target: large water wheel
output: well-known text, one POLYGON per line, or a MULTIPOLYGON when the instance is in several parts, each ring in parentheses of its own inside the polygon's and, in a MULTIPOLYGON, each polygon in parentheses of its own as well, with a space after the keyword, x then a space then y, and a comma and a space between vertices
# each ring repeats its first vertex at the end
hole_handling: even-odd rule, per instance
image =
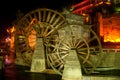
POLYGON ((100 62, 102 49, 100 41, 98 37, 94 31, 89 27, 87 26, 88 27, 81 25, 83 26, 79 25, 71 25, 67 24, 68 28, 64 31, 64 30, 60 32, 66 32, 65 33, 65 36, 57 38, 60 40, 56 43, 58 44, 54 44, 53 43, 54 47, 53 46, 49 46, 47 52, 48 50, 48 55, 47 55, 49 63, 54 70, 59 74, 62 75, 64 68, 65 63, 65 59, 69 54, 71 52, 68 52, 72 49, 76 50, 76 54, 77 53, 81 63, 83 72, 85 72, 87 74, 91 74, 99 64, 100 62))
POLYGON ((15 42, 16 50, 16 57, 19 57, 22 61, 23 59, 23 64, 30 66, 31 64, 32 58, 35 48, 37 38, 43 38, 43 43, 39 44, 40 46, 43 45, 45 46, 49 39, 55 40, 56 39, 58 34, 57 31, 59 29, 63 26, 60 25, 64 24, 65 20, 64 16, 62 15, 58 12, 54 10, 43 8, 41 9, 37 9, 32 11, 28 13, 20 20, 16 26, 15 42))

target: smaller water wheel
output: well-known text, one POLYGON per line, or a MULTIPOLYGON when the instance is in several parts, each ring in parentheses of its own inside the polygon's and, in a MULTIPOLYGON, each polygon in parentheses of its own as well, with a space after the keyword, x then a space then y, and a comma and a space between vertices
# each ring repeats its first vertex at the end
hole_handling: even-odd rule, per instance
POLYGON ((69 30, 70 31, 65 33, 70 35, 69 36, 65 36, 61 38, 58 38, 58 40, 57 44, 53 44, 54 46, 55 47, 51 46, 50 47, 49 45, 48 50, 49 48, 47 56, 49 63, 54 70, 59 74, 62 75, 62 73, 64 69, 65 62, 65 58, 69 55, 70 52, 68 52, 72 49, 76 50, 77 53, 80 60, 80 62, 82 66, 83 71, 87 74, 91 74, 95 69, 98 66, 99 62, 100 62, 102 49, 101 44, 98 37, 97 36, 94 31, 90 28, 89 27, 85 28, 85 27, 86 26, 82 27, 78 25, 76 25, 77 27, 75 31, 74 29, 74 25, 70 25, 69 30), (86 34, 86 32, 81 34, 80 36, 78 28, 79 29, 80 27, 84 29, 84 30, 88 32, 86 34), (87 34, 87 36, 83 36, 85 35, 87 34), (70 28, 71 26, 71 30, 70 28), (89 33, 89 37, 88 35, 89 33), (94 61, 93 59, 94 57, 94 61))
POLYGON ((23 17, 18 23, 16 27, 15 42, 16 50, 17 54, 18 52, 17 57, 21 56, 20 59, 23 60, 26 65, 30 66, 31 64, 33 54, 36 47, 35 47, 37 43, 36 42, 37 39, 39 38, 43 38, 43 43, 40 43, 39 46, 44 45, 44 47, 47 43, 50 37, 50 39, 55 39, 58 34, 57 35, 57 30, 60 29, 62 24, 64 24, 65 20, 64 16, 58 12, 54 10, 43 8, 41 9, 37 9, 30 12, 23 17))

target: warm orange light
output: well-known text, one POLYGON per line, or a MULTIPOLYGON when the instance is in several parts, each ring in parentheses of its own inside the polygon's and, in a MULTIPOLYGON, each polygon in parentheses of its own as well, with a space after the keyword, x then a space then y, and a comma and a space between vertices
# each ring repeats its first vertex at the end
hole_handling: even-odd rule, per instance
POLYGON ((15 27, 14 26, 11 28, 7 29, 7 32, 11 34, 12 33, 15 31, 15 27))
POLYGON ((8 28, 7 31, 10 35, 10 39, 9 43, 10 45, 10 49, 13 49, 14 47, 14 35, 15 27, 13 26, 12 28, 8 28))
POLYGON ((102 36, 104 40, 104 42, 120 42, 120 25, 119 24, 120 18, 116 16, 114 16, 110 18, 106 18, 100 21, 103 21, 99 23, 103 23, 104 24, 100 26, 100 36, 102 36))
POLYGON ((11 33, 13 33, 15 31, 15 27, 13 26, 11 29, 11 33))
POLYGON ((36 49, 35 48, 36 42, 36 34, 35 30, 32 30, 31 33, 28 38, 29 41, 29 45, 32 50, 36 49))
POLYGON ((103 4, 103 1, 102 1, 98 3, 99 5, 103 4))
POLYGON ((37 22, 37 19, 35 18, 33 18, 29 25, 33 25, 32 24, 37 22))
POLYGON ((82 16, 87 16, 89 14, 82 13, 82 16))
MULTIPOLYGON (((29 35, 28 38, 29 45, 32 50, 36 49, 35 48, 36 42, 36 36, 37 34, 35 30, 33 30, 35 29, 31 30, 29 35)), ((29 25, 30 26, 33 24, 37 23, 38 21, 36 18, 33 18, 29 25)), ((39 22, 39 23, 40 23, 41 22, 39 22)), ((28 28, 29 28, 29 27, 28 26, 28 28)))
POLYGON ((120 32, 119 34, 120 30, 114 29, 114 30, 111 28, 105 28, 104 31, 105 31, 104 34, 104 42, 120 42, 120 32))
POLYGON ((15 60, 14 53, 14 43, 15 37, 14 39, 15 33, 14 35, 15 30, 15 27, 13 25, 12 28, 8 28, 7 31, 9 34, 9 38, 10 38, 8 42, 6 44, 10 45, 6 48, 9 50, 10 50, 9 53, 9 55, 6 55, 5 58, 5 64, 9 64, 14 63, 14 58, 15 60), (8 58, 8 56, 9 56, 9 57, 8 58))
POLYGON ((85 20, 86 23, 90 22, 89 21, 89 17, 90 19, 89 15, 86 15, 85 20))
POLYGON ((14 35, 12 35, 11 38, 10 44, 10 48, 13 49, 14 47, 14 35))
POLYGON ((103 1, 100 2, 95 4, 94 6, 98 6, 103 4, 103 1))
POLYGON ((109 1, 104 3, 106 3, 106 4, 110 5, 111 3, 109 1))

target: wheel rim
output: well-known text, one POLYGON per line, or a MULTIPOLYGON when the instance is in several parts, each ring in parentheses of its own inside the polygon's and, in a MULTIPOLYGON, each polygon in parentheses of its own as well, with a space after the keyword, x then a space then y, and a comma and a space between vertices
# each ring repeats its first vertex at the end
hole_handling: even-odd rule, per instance
MULTIPOLYGON (((101 61, 102 57, 102 46, 98 36, 97 35, 92 29, 93 28, 88 28, 88 29, 90 32, 90 37, 88 41, 87 42, 89 45, 90 51, 90 55, 88 61, 85 61, 87 62, 82 65, 83 68, 85 73, 88 74, 89 74, 93 73, 96 68, 97 67, 98 67, 101 61), (94 58, 95 59, 97 60, 95 60, 93 61, 94 58), (96 57, 97 58, 95 58, 95 57, 96 57), (88 68, 88 66, 89 66, 89 67, 88 68), (89 68, 90 68, 90 69, 89 70, 89 68), (92 58, 93 58, 93 59, 92 59, 92 58)), ((80 56, 79 55, 79 57, 80 57, 80 56)))

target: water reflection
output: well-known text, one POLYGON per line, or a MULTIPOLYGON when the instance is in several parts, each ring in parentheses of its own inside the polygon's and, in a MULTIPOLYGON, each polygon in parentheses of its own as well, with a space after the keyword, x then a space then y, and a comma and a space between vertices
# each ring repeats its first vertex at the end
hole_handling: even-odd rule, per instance
POLYGON ((56 74, 51 74, 39 73, 25 72, 25 67, 19 66, 13 65, 15 64, 9 64, 11 65, 7 65, 3 68, 3 72, 2 70, 0 75, 1 77, 1 79, 0 80, 61 80, 61 76, 56 74))
POLYGON ((4 66, 2 70, 0 70, 0 80, 61 80, 61 76, 56 74, 46 74, 44 73, 45 74, 41 73, 36 73, 28 72, 28 70, 30 70, 27 66, 27 68, 25 66, 21 66, 19 64, 19 66, 14 64, 15 58, 15 56, 14 49, 11 49, 7 52, 10 54, 7 54, 3 55, 3 60, 4 66), (26 70, 27 69, 27 72, 25 72, 26 70))
POLYGON ((16 70, 14 65, 8 65, 10 66, 5 66, 3 70, 3 74, 4 80, 17 80, 17 75, 16 70))

